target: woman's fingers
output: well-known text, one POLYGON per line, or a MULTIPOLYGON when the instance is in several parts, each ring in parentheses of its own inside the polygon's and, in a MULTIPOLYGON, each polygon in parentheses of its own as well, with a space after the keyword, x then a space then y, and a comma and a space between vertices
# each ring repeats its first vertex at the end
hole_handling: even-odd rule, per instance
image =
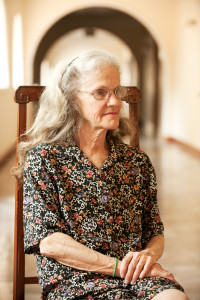
POLYGON ((142 272, 141 272, 139 277, 142 279, 147 276, 148 273, 150 269, 155 262, 154 261, 151 257, 148 257, 146 262, 143 268, 142 272))
POLYGON ((156 264, 153 265, 149 271, 146 276, 149 277, 153 276, 157 276, 167 278, 177 283, 177 282, 174 277, 172 273, 162 268, 160 265, 156 263, 156 264))
POLYGON ((153 264, 154 264, 154 259, 150 256, 146 255, 146 253, 138 252, 129 252, 126 256, 122 261, 120 272, 121 277, 125 279, 125 284, 130 284, 128 283, 134 284, 139 277, 144 278, 153 264))
POLYGON ((159 264, 155 263, 155 261, 153 257, 144 253, 140 252, 129 252, 122 261, 120 269, 120 276, 124 279, 126 284, 130 284, 128 283, 134 284, 138 278, 144 279, 142 278, 146 277, 157 276, 167 278, 175 282, 177 282, 174 277, 173 274, 162 268, 159 264))
POLYGON ((136 257, 136 259, 133 255, 131 262, 129 264, 127 272, 124 279, 125 279, 125 283, 128 284, 130 283, 132 279, 137 266, 139 262, 139 258, 136 257))
POLYGON ((122 261, 120 270, 120 274, 121 278, 125 278, 128 268, 133 256, 133 252, 129 252, 124 258, 122 261))
POLYGON ((172 273, 168 271, 164 270, 165 271, 162 271, 160 276, 166 278, 167 278, 177 283, 178 283, 175 279, 172 273))
POLYGON ((142 269, 143 271, 144 266, 146 263, 146 258, 144 257, 140 257, 140 259, 139 259, 137 264, 136 264, 134 272, 132 276, 131 283, 132 284, 134 284, 139 277, 141 273, 142 269))

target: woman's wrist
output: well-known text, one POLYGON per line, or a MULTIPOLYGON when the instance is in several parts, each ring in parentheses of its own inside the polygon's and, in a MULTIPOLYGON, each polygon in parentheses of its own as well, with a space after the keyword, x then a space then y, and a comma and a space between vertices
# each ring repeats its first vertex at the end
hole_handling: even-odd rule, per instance
POLYGON ((151 238, 146 247, 143 251, 146 251, 146 253, 153 257, 155 261, 158 261, 159 259, 162 255, 164 248, 164 237, 160 235, 159 235, 151 238))
POLYGON ((115 276, 116 277, 121 277, 120 274, 121 260, 117 259, 116 269, 115 276))
POLYGON ((115 262, 114 269, 112 277, 116 277, 115 276, 117 265, 117 257, 115 257, 115 262))
POLYGON ((157 253, 155 252, 151 249, 147 248, 141 251, 142 252, 143 252, 152 257, 155 261, 155 262, 159 259, 159 255, 155 254, 157 253))

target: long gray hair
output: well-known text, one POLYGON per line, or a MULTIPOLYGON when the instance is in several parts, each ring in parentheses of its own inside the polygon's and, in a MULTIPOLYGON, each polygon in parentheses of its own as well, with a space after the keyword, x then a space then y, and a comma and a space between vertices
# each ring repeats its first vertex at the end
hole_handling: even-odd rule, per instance
MULTIPOLYGON (((82 77, 100 66, 112 65, 120 72, 118 61, 113 56, 106 52, 98 50, 91 50, 85 52, 71 61, 70 63, 63 61, 56 67, 50 80, 40 98, 38 111, 33 124, 31 128, 24 134, 23 139, 18 146, 18 165, 12 173, 18 178, 22 178, 23 174, 26 155, 31 148, 41 143, 55 143, 72 142, 75 136, 77 137, 79 133, 79 128, 82 118, 79 108, 76 101, 77 88, 82 77)), ((112 136, 116 140, 120 140, 129 133, 127 122, 121 117, 118 129, 112 131, 108 131, 108 135, 112 136)))

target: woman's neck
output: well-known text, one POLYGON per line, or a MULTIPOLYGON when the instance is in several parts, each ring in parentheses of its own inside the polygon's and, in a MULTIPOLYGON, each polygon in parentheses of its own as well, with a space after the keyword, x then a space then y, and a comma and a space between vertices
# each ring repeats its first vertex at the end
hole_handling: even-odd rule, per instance
POLYGON ((108 155, 109 151, 109 148, 106 139, 106 135, 107 131, 103 130, 86 130, 85 127, 80 129, 80 135, 79 141, 75 141, 79 147, 96 167, 100 169, 103 163, 108 155))

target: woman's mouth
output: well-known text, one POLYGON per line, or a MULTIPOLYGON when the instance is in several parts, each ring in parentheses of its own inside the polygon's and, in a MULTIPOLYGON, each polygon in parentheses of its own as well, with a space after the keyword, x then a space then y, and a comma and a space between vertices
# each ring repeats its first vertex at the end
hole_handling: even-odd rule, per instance
POLYGON ((105 113, 104 115, 118 115, 118 112, 107 112, 109 113, 105 113))

